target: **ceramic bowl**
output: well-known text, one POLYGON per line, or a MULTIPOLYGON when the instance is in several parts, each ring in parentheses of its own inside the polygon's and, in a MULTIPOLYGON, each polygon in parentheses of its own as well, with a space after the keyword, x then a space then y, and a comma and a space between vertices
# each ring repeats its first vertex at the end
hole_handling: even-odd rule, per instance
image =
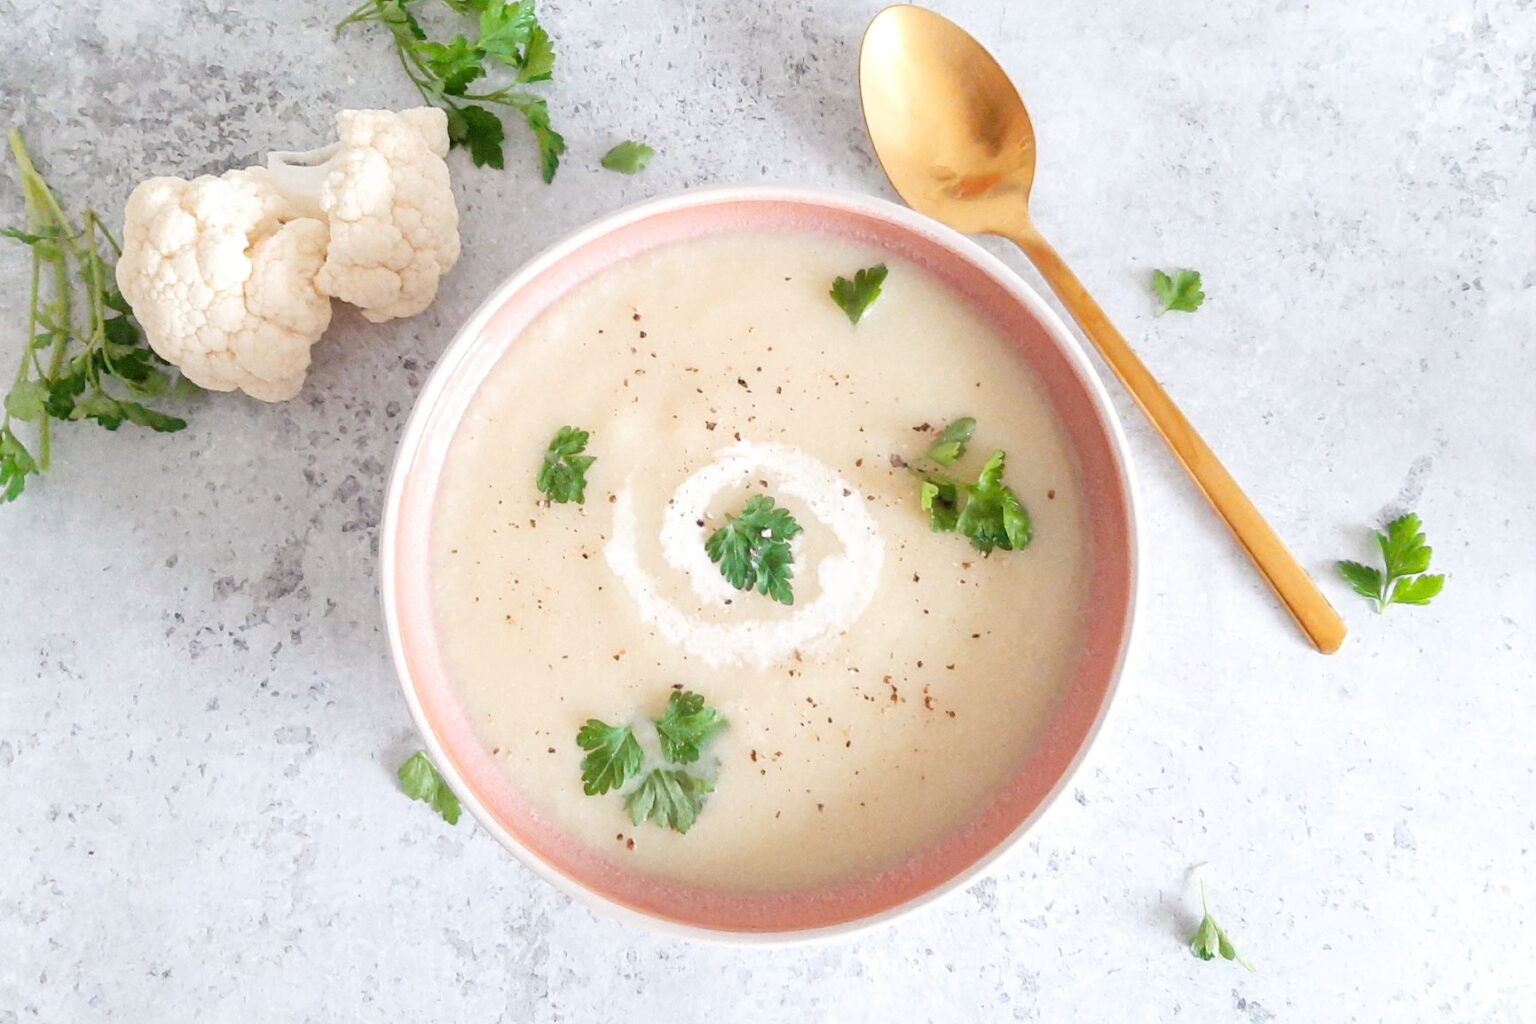
POLYGON ((783 941, 842 935, 894 918, 972 881, 1023 836, 1067 783, 1105 716, 1130 641, 1136 593, 1136 523, 1125 440, 1105 391, 1077 342, 1037 293, 974 242, 904 207, 856 194, 775 187, 701 189, 652 200, 603 218, 542 253, 498 287, 460 330, 431 374, 405 429, 387 496, 381 542, 381 589, 389 642, 406 700, 427 748, 446 780, 480 824, 535 872, 587 905, 663 930, 739 942, 783 941), (430 606, 430 543, 434 504, 447 448, 478 386, 530 323, 578 283, 637 253, 673 242, 741 230, 796 231, 856 239, 922 266, 996 323, 1043 383, 1075 451, 1089 508, 1091 573, 1085 647, 1077 669, 1038 742, 1010 780, 968 823, 893 869, 821 889, 770 894, 689 887, 626 869, 540 820, 480 743, 454 697, 443 667, 430 606))

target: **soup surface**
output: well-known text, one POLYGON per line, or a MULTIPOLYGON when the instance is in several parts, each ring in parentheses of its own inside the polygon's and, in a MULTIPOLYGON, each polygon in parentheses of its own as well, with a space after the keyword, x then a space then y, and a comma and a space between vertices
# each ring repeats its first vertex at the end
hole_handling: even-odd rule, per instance
POLYGON ((606 270, 563 297, 515 343, 475 397, 449 449, 433 521, 432 609, 451 683, 487 750, 541 816, 618 864, 667 879, 736 891, 792 890, 837 883, 893 866, 967 821, 996 794, 1031 748, 1078 661, 1088 570, 1086 516, 1074 459, 1045 394, 1005 337, 923 269, 852 241, 789 232, 724 235, 660 247, 606 270), (633 726, 649 760, 659 760, 653 727, 675 686, 699 693, 728 720, 689 769, 715 785, 688 833, 628 820, 623 793, 584 794, 578 731, 588 719, 633 726), (978 421, 968 452, 945 472, 972 483, 992 451, 1007 451, 1006 480, 1033 517, 1033 543, 984 556, 960 534, 932 532, 913 468, 949 421, 965 415, 978 421), (705 540, 760 493, 789 509, 804 531, 793 540, 793 605, 732 587, 706 554, 705 540), (547 504, 534 483, 548 443, 564 424, 591 431, 585 503, 547 504), (881 295, 856 326, 827 294, 834 278, 883 261, 890 269, 881 295))

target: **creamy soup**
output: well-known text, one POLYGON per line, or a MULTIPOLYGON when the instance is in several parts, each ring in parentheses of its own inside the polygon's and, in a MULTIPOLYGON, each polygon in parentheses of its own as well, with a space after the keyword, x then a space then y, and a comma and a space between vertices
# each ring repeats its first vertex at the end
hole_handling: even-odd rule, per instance
POLYGON ((663 246, 603 272, 563 297, 518 340, 475 397, 450 448, 435 512, 433 610, 451 682, 487 750, 540 815, 618 864, 666 878, 735 890, 772 891, 838 883, 895 865, 972 817, 1013 773, 1033 745, 1080 655, 1088 557, 1084 503, 1072 451, 1041 387, 996 328, 918 267, 853 242, 795 233, 742 233, 663 246), (688 833, 628 820, 623 793, 584 795, 577 732, 588 719, 633 726, 648 759, 660 759, 652 727, 676 687, 699 693, 728 720, 689 768, 714 784, 688 833), (932 532, 912 467, 952 418, 978 420, 968 451, 947 473, 972 483, 993 450, 1007 451, 1006 480, 1033 517, 1032 543, 983 556, 961 534, 932 532), (730 586, 704 549, 707 538, 757 494, 771 495, 804 529, 792 541, 793 605, 730 586), (534 483, 548 443, 564 424, 590 430, 584 504, 547 504, 534 483), (827 294, 834 278, 883 261, 890 269, 882 294, 856 326, 827 294))

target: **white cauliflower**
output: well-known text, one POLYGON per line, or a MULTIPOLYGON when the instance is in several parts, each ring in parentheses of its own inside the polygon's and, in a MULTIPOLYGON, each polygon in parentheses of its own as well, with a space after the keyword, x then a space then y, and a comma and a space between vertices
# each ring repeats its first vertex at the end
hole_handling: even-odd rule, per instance
POLYGON ((126 209, 123 253, 116 267, 117 284, 139 320, 153 349, 201 387, 220 391, 241 390, 258 399, 275 402, 293 397, 302 386, 310 361, 310 348, 330 324, 331 300, 314 285, 324 261, 328 235, 324 221, 292 217, 283 195, 245 171, 230 171, 222 177, 206 176, 190 181, 165 176, 144 181, 133 191, 126 209))
POLYGON ((331 243, 316 283, 322 291, 357 306, 368 320, 376 322, 418 314, 434 300, 441 276, 456 263, 460 252, 457 211, 444 158, 449 150, 446 113, 441 109, 426 107, 398 113, 380 110, 348 110, 337 115, 338 143, 307 153, 271 153, 264 174, 301 214, 328 220, 331 243))
POLYGON ((214 390, 241 390, 258 399, 276 402, 293 397, 301 388, 310 363, 310 348, 330 324, 332 295, 357 306, 374 323, 418 313, 433 301, 441 276, 459 256, 458 216, 444 159, 449 147, 443 110, 422 108, 398 113, 371 110, 343 111, 337 117, 340 142, 310 153, 273 153, 267 165, 188 180, 161 176, 139 184, 128 201, 117 280, 153 348, 199 386, 214 390))

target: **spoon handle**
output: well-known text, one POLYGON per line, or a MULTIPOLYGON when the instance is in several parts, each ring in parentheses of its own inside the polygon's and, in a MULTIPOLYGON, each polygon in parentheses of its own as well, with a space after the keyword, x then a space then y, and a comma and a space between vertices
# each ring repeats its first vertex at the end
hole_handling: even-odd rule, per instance
POLYGON ((1346 625, 1297 560, 1133 350, 1061 257, 1028 221, 1009 235, 1025 252, 1159 432, 1318 651, 1331 654, 1338 650, 1347 632, 1346 625))

